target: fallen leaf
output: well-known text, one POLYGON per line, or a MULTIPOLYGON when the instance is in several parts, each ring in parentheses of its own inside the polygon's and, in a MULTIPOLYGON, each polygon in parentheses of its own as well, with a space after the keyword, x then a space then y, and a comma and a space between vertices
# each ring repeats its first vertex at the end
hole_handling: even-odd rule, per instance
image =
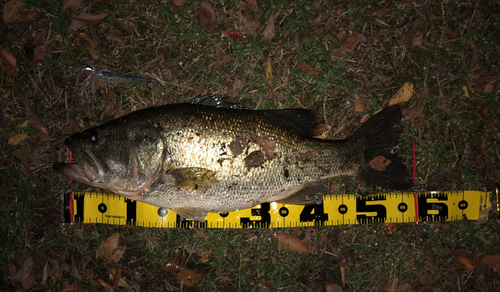
POLYGON ((176 279, 184 285, 188 286, 192 286, 197 284, 201 279, 202 275, 193 270, 189 269, 183 269, 177 274, 176 279))
POLYGON ((123 256, 126 249, 126 246, 124 246, 116 249, 113 253, 108 259, 108 263, 115 263, 119 261, 123 256))
POLYGON ((391 13, 392 13, 392 9, 385 6, 383 6, 371 11, 367 11, 366 10, 365 15, 374 16, 380 16, 387 15, 391 13))
POLYGON ((181 269, 181 263, 180 259, 167 259, 166 261, 165 259, 163 266, 162 271, 168 274, 176 275, 181 269))
POLYGON ((381 155, 377 156, 368 163, 369 167, 377 171, 384 171, 386 168, 391 162, 391 160, 387 159, 383 156, 379 156, 381 155))
POLYGON ((313 7, 316 9, 319 9, 321 6, 321 2, 320 1, 316 1, 313 3, 313 7))
MULTIPOLYGON (((109 292, 113 292, 114 290, 111 285, 112 284, 110 284, 104 280, 99 277, 96 278, 98 283, 102 286, 109 292)), ((70 290, 65 290, 68 291, 72 291, 70 290)))
POLYGON ((275 18, 275 13, 273 12, 271 12, 271 14, 267 22, 267 24, 262 32, 262 35, 261 42, 269 42, 274 38, 275 34, 275 24, 274 26, 275 18))
POLYGON ((389 292, 396 292, 397 290, 398 285, 399 281, 399 279, 396 275, 389 289, 389 292))
POLYGON ((88 41, 93 49, 95 49, 97 46, 97 40, 92 36, 84 32, 81 32, 79 35, 88 41))
POLYGON ((490 114, 489 113, 488 106, 486 105, 487 104, 478 100, 480 104, 480 108, 482 116, 485 118, 489 118, 490 114))
POLYGON ((274 235, 278 242, 279 247, 282 247, 287 250, 291 250, 296 252, 303 253, 308 251, 307 246, 298 238, 292 235, 284 233, 276 232, 275 231, 274 235))
POLYGON ((218 66, 224 65, 233 62, 233 58, 231 57, 226 57, 224 58, 213 62, 207 67, 213 69, 213 72, 215 72, 218 66))
POLYGON ((266 84, 267 84, 271 87, 273 87, 273 80, 272 67, 270 61, 266 61, 264 64, 265 71, 266 77, 265 76, 266 84))
POLYGON ((500 268, 500 254, 488 254, 490 255, 486 255, 482 260, 482 263, 491 268, 500 268))
POLYGON ((55 43, 48 43, 50 44, 45 44, 37 46, 34 51, 34 59, 33 64, 41 63, 45 58, 51 54, 55 46, 55 43))
POLYGON ((175 13, 178 9, 178 8, 184 4, 184 0, 174 0, 170 3, 170 7, 169 8, 172 13, 175 13))
POLYGON ((315 77, 318 75, 320 75, 322 76, 326 74, 323 70, 319 71, 314 70, 312 67, 304 63, 302 63, 297 65, 297 68, 302 70, 308 73, 310 76, 315 77))
POLYGON ((476 260, 468 258, 457 256, 457 258, 459 261, 459 262, 463 264, 467 270, 472 271, 474 271, 478 266, 478 262, 477 264, 476 260))
POLYGON ((42 270, 42 276, 41 283, 42 285, 46 285, 48 277, 48 273, 49 267, 48 261, 47 260, 42 270))
POLYGON ((62 8, 62 11, 64 11, 72 9, 77 9, 81 7, 82 7, 86 0, 64 0, 62 8))
POLYGON ((428 273, 422 273, 419 280, 420 284, 424 286, 432 286, 436 284, 436 282, 433 277, 432 274, 428 273))
POLYGON ((109 33, 106 37, 107 40, 115 41, 116 42, 118 46, 125 46, 125 42, 124 41, 120 35, 119 31, 114 29, 109 32, 109 33))
POLYGON ((258 141, 257 142, 257 143, 264 151, 266 155, 266 159, 269 160, 275 159, 273 158, 275 157, 274 152, 275 147, 273 141, 268 139, 262 139, 258 141))
POLYGON ((211 255, 211 251, 206 249, 199 249, 197 253, 200 257, 200 259, 198 261, 202 263, 207 262, 210 260, 211 255))
POLYGON ((309 159, 313 159, 313 158, 317 157, 317 156, 320 151, 318 150, 310 150, 305 152, 300 154, 300 155, 296 157, 296 160, 297 162, 302 161, 309 159))
POLYGON ((397 227, 395 223, 384 223, 384 224, 383 228, 386 233, 388 234, 392 234, 392 233, 397 231, 397 227))
MULTIPOLYGON (((125 30, 127 31, 128 35, 132 35, 132 29, 130 23, 130 18, 131 18, 137 15, 138 16, 140 16, 142 14, 136 11, 131 11, 124 19, 122 23, 125 30)), ((170 2, 172 3, 176 2, 174 1, 170 2)))
POLYGON ((354 111, 357 112, 365 112, 371 104, 371 100, 369 100, 362 98, 357 98, 353 101, 354 107, 354 111))
POLYGON ((206 29, 211 33, 213 33, 215 29, 215 20, 216 18, 213 6, 208 2, 204 1, 200 6, 199 11, 199 20, 202 25, 206 29))
POLYGON ((455 32, 454 32, 448 28, 441 26, 439 26, 440 30, 444 33, 446 34, 449 39, 455 39, 459 37, 459 34, 455 32))
POLYGON ((32 272, 33 266, 33 261, 32 257, 27 257, 23 262, 20 269, 17 271, 16 276, 16 281, 21 282, 25 280, 30 274, 32 272))
POLYGON ((7 145, 18 145, 28 137, 27 133, 22 133, 9 137, 7 145))
POLYGON ((237 21, 237 25, 239 28, 239 34, 242 36, 257 36, 257 29, 258 29, 260 25, 257 21, 253 21, 249 19, 248 15, 243 14, 241 11, 235 11, 230 9, 228 12, 229 15, 237 21))
POLYGON ((467 70, 471 70, 474 68, 478 61, 478 53, 477 48, 473 39, 470 39, 467 48, 468 55, 465 62, 465 66, 467 70))
POLYGON ((21 22, 30 20, 36 17, 39 13, 39 11, 37 10, 28 10, 30 11, 25 11, 21 12, 17 20, 21 22))
POLYGON ((336 49, 333 50, 330 55, 331 60, 334 61, 339 60, 347 56, 351 50, 352 51, 360 42, 366 41, 366 38, 362 35, 358 33, 358 34, 351 36, 340 48, 336 49))
POLYGON ((3 9, 3 22, 5 23, 9 23, 15 21, 19 17, 21 12, 25 7, 25 3, 21 0, 11 0, 4 4, 3 9))
POLYGON ((230 84, 228 92, 228 96, 230 96, 234 97, 238 96, 240 92, 243 88, 243 82, 240 80, 235 80, 230 84))
POLYGON ((230 30, 223 33, 234 39, 239 39, 240 37, 240 36, 237 30, 233 29, 230 30))
POLYGON ((388 104, 390 106, 394 105, 401 104, 407 101, 412 97, 413 93, 413 84, 410 82, 406 82, 397 92, 394 96, 389 99, 388 104))
POLYGON ((409 49, 412 50, 413 50, 422 45, 423 39, 423 34, 420 32, 416 32, 410 35, 410 42, 409 49))
POLYGON ((110 259, 118 248, 119 240, 119 234, 115 233, 103 241, 99 247, 97 248, 96 255, 96 259, 98 259, 103 256, 107 259, 110 259))
POLYGON ((7 64, 13 68, 15 68, 15 71, 19 71, 19 69, 17 67, 17 62, 15 58, 12 53, 11 53, 6 49, 2 49, 0 52, 0 56, 7 64))
POLYGON ((241 1, 240 0, 240 4, 243 8, 252 12, 255 13, 258 11, 257 1, 255 0, 248 0, 247 2, 241 1))
POLYGON ((116 270, 114 268, 111 274, 113 275, 112 279, 113 279, 111 286, 111 287, 113 290, 119 285, 121 278, 121 264, 119 264, 116 270))
POLYGON ((84 22, 85 23, 92 24, 96 24, 103 20, 107 15, 109 13, 102 13, 93 15, 89 14, 84 14, 77 16, 72 17, 73 19, 84 22))
POLYGON ((422 113, 426 104, 426 102, 427 90, 423 89, 421 93, 416 105, 412 108, 403 113, 403 120, 406 121, 411 120, 420 116, 421 116, 422 113))
POLYGON ((69 31, 76 30, 80 28, 86 24, 85 22, 79 20, 73 19, 72 19, 71 23, 68 25, 67 30, 69 31))

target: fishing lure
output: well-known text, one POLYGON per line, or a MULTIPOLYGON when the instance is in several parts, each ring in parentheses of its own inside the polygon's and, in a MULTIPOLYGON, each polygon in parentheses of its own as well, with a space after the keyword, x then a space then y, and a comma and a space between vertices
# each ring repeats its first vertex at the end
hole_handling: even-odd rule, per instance
POLYGON ((94 67, 90 66, 85 66, 82 70, 77 79, 76 87, 80 78, 81 74, 85 72, 89 73, 89 77, 85 81, 81 88, 80 96, 84 96, 83 95, 92 80, 92 92, 95 97, 95 84, 96 80, 100 80, 109 83, 121 83, 125 84, 128 83, 132 83, 153 82, 158 88, 163 96, 165 91, 163 86, 155 79, 151 78, 147 78, 126 74, 101 70, 99 70, 94 67))

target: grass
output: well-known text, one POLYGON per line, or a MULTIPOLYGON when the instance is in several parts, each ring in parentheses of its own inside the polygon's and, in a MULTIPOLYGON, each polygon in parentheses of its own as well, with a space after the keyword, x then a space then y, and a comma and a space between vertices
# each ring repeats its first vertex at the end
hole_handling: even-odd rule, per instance
MULTIPOLYGON (((224 35, 224 31, 245 29, 229 12, 243 9, 239 2, 211 2, 217 15, 215 33, 208 32, 198 21, 199 1, 187 1, 172 14, 170 1, 115 2, 95 1, 75 10, 62 11, 60 1, 26 1, 26 8, 40 11, 34 19, 4 24, 0 30, 2 49, 8 49, 17 60, 18 73, 13 74, 2 60, 0 136, 5 137, 0 149, 0 212, 1 290, 36 290, 59 291, 74 285, 86 291, 106 291, 99 278, 110 283, 109 271, 121 265, 121 277, 130 287, 115 290, 150 291, 324 291, 327 284, 337 284, 345 291, 385 291, 398 279, 398 291, 496 291, 499 286, 498 268, 489 270, 483 265, 470 272, 458 261, 458 256, 479 259, 487 254, 500 252, 498 219, 491 219, 482 226, 466 221, 444 223, 398 224, 396 233, 387 234, 381 224, 302 228, 279 231, 298 235, 302 240, 308 232, 318 251, 301 254, 280 248, 272 235, 275 230, 162 230, 124 226, 90 225, 60 226, 60 185, 66 183, 51 170, 53 162, 61 160, 63 140, 71 134, 141 108, 184 101, 200 93, 212 92, 227 95, 232 84, 239 80, 244 87, 229 99, 253 109, 300 107, 318 110, 331 128, 328 137, 338 139, 351 135, 365 114, 374 112, 407 81, 415 85, 414 97, 401 107, 409 109, 416 105, 421 92, 427 90, 425 109, 420 117, 405 121, 400 147, 400 155, 410 162, 412 141, 417 144, 417 185, 428 190, 485 190, 500 181, 500 153, 498 80, 500 25, 499 5, 487 1, 473 2, 398 1, 390 3, 391 11, 379 16, 366 14, 379 7, 350 1, 335 3, 320 0, 318 9, 313 2, 259 1, 257 13, 246 12, 261 33, 272 11, 276 14, 274 39, 261 43, 261 35, 249 35, 236 40, 224 35), (164 97, 150 84, 118 85, 97 85, 97 97, 79 95, 82 81, 74 88, 83 62, 99 69, 156 78, 167 88, 164 97), (120 233, 120 246, 126 246, 124 255, 117 264, 95 256, 97 248, 113 233, 120 233), (193 288, 184 285, 164 269, 165 263, 174 262, 203 275, 193 288), (359 44, 342 60, 332 61, 330 54, 358 32, 368 38, 359 44), (66 30, 74 15, 108 13, 102 21, 71 31, 66 30), (22 126, 26 119, 25 103, 29 104, 50 134, 46 141, 33 123, 22 126), (37 46, 53 43, 53 50, 38 63, 33 63, 37 46), (354 112, 352 101, 356 98, 370 99, 371 104, 365 112, 354 112), (17 145, 7 145, 7 138, 26 132, 29 137, 17 145), (296 67, 303 62, 324 75, 313 77, 296 67), (115 29, 126 44, 121 46, 107 36, 115 29), (266 62, 271 63, 273 88, 266 81, 266 62), (410 49, 415 32, 423 33, 421 43, 410 49), (133 10, 139 13, 129 18, 132 35, 123 24, 133 10), (81 33, 94 37, 98 46, 94 49, 81 33), (232 60, 219 66, 213 64, 228 57, 232 60), (450 37, 440 26, 449 29, 457 35, 450 37), (468 48, 473 40, 478 52, 468 48)), ((368 190, 351 177, 332 180, 339 193, 360 193, 368 190)), ((87 186, 74 184, 80 190, 91 190, 87 186)))

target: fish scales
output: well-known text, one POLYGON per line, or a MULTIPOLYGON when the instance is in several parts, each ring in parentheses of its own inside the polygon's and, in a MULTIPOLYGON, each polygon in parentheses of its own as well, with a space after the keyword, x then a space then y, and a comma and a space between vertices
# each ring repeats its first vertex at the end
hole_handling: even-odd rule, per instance
POLYGON ((317 116, 310 111, 298 109, 256 111, 243 109, 214 96, 198 96, 191 103, 174 104, 140 110, 107 123, 73 135, 64 142, 75 156, 76 164, 55 163, 53 169, 80 182, 106 189, 132 199, 171 209, 185 217, 202 221, 207 212, 224 212, 253 207, 260 203, 277 201, 282 203, 307 204, 319 202, 328 189, 320 180, 342 175, 356 176, 369 183, 392 189, 406 189, 412 186, 411 176, 396 154, 396 148, 401 132, 401 113, 398 107, 388 107, 372 117, 349 138, 342 140, 325 140, 312 138, 314 129, 318 124, 317 116), (369 165, 376 156, 383 156, 386 163, 383 169, 369 165))
POLYGON ((298 190, 305 183, 357 171, 362 159, 361 149, 353 149, 348 140, 332 141, 302 137, 286 125, 276 122, 257 111, 240 111, 235 116, 235 111, 204 106, 196 107, 182 105, 176 107, 173 114, 160 118, 166 123, 163 128, 163 140, 166 145, 168 160, 176 168, 198 167, 215 171, 217 181, 210 189, 190 190, 179 188, 172 184, 162 184, 141 195, 141 199, 151 204, 169 206, 173 208, 189 205, 211 212, 222 212, 251 207, 263 201, 276 201, 287 197, 298 190), (267 159, 259 166, 249 168, 244 162, 249 153, 262 150, 257 142, 263 139, 274 142, 274 158, 267 159), (248 145, 241 154, 235 155, 228 146, 238 138, 246 139, 248 145), (313 154, 300 160, 298 158, 308 152, 313 154), (171 125, 170 120, 178 120, 184 122, 171 125))

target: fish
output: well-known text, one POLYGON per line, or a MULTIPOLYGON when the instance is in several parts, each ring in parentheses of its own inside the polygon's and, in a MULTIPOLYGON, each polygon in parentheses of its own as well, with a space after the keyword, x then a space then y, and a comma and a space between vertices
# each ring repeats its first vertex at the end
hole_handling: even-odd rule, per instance
POLYGON ((229 102, 219 96, 209 94, 196 97, 189 102, 172 104, 142 109, 68 137, 64 142, 71 152, 77 163, 54 163, 53 170, 81 183, 107 190, 130 199, 169 209, 188 219, 203 221, 208 212, 222 213, 249 208, 267 202, 304 205, 320 203, 329 190, 323 181, 336 176, 353 176, 369 184, 395 190, 404 190, 412 187, 413 179, 397 153, 397 147, 402 131, 400 106, 392 106, 384 108, 359 127, 349 138, 338 140, 330 140, 314 138, 320 125, 321 117, 312 110, 298 109, 251 110, 229 102))

